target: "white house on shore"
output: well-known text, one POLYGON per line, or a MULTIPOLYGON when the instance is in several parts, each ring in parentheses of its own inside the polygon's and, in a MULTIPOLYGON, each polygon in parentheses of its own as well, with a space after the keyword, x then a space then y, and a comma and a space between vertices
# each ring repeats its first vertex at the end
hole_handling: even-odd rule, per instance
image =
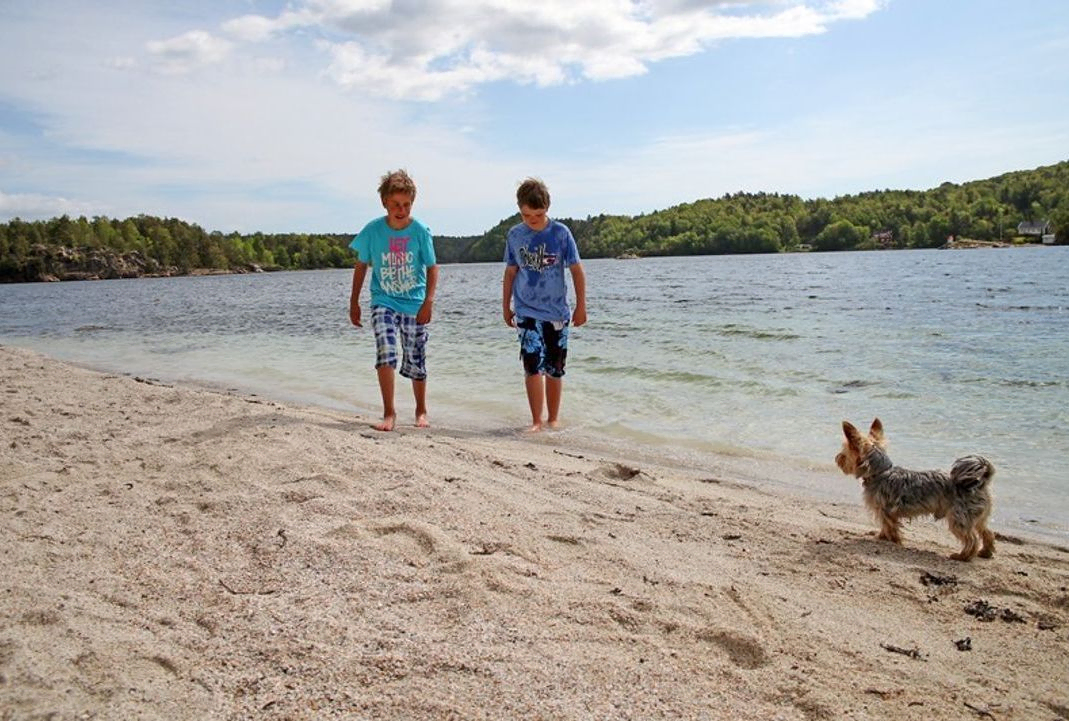
POLYGON ((1018 236, 1035 237, 1040 238, 1041 242, 1046 245, 1053 245, 1055 241, 1055 230, 1051 223, 1046 220, 1041 221, 1024 221, 1018 224, 1017 229, 1018 236))

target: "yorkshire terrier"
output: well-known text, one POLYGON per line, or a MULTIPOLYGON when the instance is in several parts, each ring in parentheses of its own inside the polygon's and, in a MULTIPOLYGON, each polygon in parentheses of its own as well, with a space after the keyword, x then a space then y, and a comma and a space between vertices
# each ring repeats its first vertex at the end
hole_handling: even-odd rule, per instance
POLYGON ((882 423, 876 417, 866 437, 851 423, 843 420, 842 427, 845 438, 842 449, 836 456, 836 464, 843 473, 862 479, 864 501, 874 514, 881 527, 878 538, 901 544, 901 519, 930 514, 937 520, 946 516, 951 533, 963 544, 963 550, 949 557, 955 560, 968 561, 977 555, 986 559, 994 554, 995 536, 986 526, 992 509, 990 485, 995 472, 994 466, 986 459, 975 454, 956 459, 949 474, 941 470, 913 471, 894 465, 885 451, 886 445, 882 423))

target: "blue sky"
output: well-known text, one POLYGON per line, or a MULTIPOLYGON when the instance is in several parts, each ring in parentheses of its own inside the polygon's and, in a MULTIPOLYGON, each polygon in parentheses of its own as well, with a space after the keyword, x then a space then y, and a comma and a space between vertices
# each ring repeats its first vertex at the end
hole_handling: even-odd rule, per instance
POLYGON ((1 0, 0 25, 0 221, 85 215, 177 217, 222 232, 353 232, 381 211, 375 189, 382 173, 403 166, 420 187, 414 212, 439 235, 480 234, 515 211, 514 189, 525 176, 543 177, 552 191, 552 215, 580 218, 601 213, 638 214, 737 191, 794 193, 810 199, 888 188, 921 189, 1069 160, 1069 2, 1060 0, 547 0, 536 3, 501 0, 191 0, 181 3, 134 0, 1 0))

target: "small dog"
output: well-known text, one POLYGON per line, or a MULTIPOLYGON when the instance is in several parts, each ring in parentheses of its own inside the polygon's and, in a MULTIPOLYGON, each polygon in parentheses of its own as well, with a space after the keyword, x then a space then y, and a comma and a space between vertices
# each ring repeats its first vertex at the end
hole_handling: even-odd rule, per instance
POLYGON ((849 422, 843 420, 842 427, 845 438, 842 449, 836 456, 836 463, 842 472, 862 479, 864 501, 873 512, 881 527, 878 538, 901 544, 901 519, 930 514, 937 520, 946 516, 950 530, 963 544, 962 550, 950 558, 967 562, 977 555, 986 559, 994 554, 995 536, 986 526, 992 509, 990 484, 996 469, 987 459, 976 455, 965 456, 956 460, 949 474, 941 470, 921 471, 908 470, 893 464, 885 451, 886 445, 882 423, 877 417, 873 422, 867 437, 849 422))

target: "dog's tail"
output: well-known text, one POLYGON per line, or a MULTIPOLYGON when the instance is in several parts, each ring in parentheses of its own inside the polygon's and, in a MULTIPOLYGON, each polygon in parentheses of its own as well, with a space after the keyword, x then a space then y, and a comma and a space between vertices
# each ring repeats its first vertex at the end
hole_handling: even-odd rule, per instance
POLYGON ((982 456, 976 455, 970 455, 957 459, 954 463, 950 473, 951 481, 960 492, 970 492, 983 488, 989 484, 995 473, 995 469, 992 463, 982 456))

